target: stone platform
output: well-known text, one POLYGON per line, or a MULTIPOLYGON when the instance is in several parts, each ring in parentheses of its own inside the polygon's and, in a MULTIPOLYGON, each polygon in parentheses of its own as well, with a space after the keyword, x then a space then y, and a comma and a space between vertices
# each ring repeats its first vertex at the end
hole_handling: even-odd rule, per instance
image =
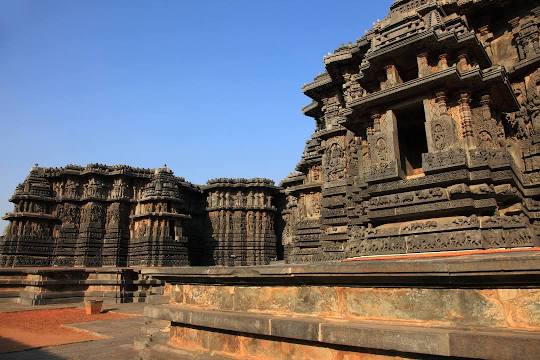
POLYGON ((369 259, 348 262, 311 265, 282 265, 233 268, 167 268, 142 270, 140 274, 164 281, 167 304, 146 306, 145 313, 149 318, 170 321, 171 329, 169 338, 156 338, 149 334, 145 346, 140 353, 143 359, 332 359, 458 357, 499 359, 535 359, 540 350, 540 252, 536 250, 501 251, 494 252, 452 253, 447 255, 369 259))
POLYGON ((144 302, 146 297, 150 292, 152 288, 159 290, 161 282, 157 280, 142 280, 140 270, 133 268, 84 268, 62 267, 51 267, 35 268, 0 268, 0 302, 13 302, 31 305, 36 305, 83 302, 85 298, 99 298, 108 303, 144 302))

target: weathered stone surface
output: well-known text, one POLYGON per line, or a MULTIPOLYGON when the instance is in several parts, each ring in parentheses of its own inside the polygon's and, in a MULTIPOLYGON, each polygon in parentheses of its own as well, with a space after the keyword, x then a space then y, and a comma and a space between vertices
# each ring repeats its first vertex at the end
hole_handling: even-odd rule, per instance
POLYGON ((537 215, 527 211, 527 204, 537 201, 539 178, 537 123, 539 119, 540 94, 538 87, 540 77, 539 6, 527 1, 502 2, 474 1, 424 1, 400 0, 393 3, 388 15, 357 41, 342 46, 324 57, 325 71, 303 87, 303 91, 313 101, 303 111, 315 120, 316 128, 294 173, 282 182, 287 198, 283 237, 289 245, 287 256, 289 262, 331 261, 356 256, 488 248, 535 246, 540 243, 536 229, 537 215), (332 226, 348 227, 343 238, 319 237, 317 230, 325 235, 332 226), (307 196, 320 198, 315 216, 309 216, 312 205, 304 200, 307 196), (319 225, 306 233, 302 225, 308 220, 319 225), (315 188, 311 174, 320 171, 315 188))
POLYGON ((504 306, 498 297, 496 290, 457 289, 418 289, 414 288, 394 289, 360 289, 348 288, 345 292, 345 298, 348 313, 353 317, 368 319, 423 321, 452 325, 456 324, 482 326, 507 326, 505 316, 504 306))
POLYGON ((271 327, 270 331, 272 335, 277 337, 299 339, 310 341, 318 341, 320 336, 319 323, 316 319, 310 320, 312 321, 306 320, 300 321, 292 319, 278 319, 276 318, 271 320, 271 327))
POLYGON ((353 320, 366 320, 399 321, 413 323, 421 322, 439 326, 458 326, 497 327, 540 331, 539 313, 540 293, 537 288, 525 289, 492 289, 428 288, 398 287, 392 288, 341 286, 241 286, 201 285, 182 285, 186 294, 181 304, 220 311, 233 310, 242 313, 250 313, 322 317, 331 318, 345 318, 353 320))
MULTIPOLYGON (((519 354, 520 358, 533 359, 535 352, 540 346, 539 331, 522 331, 510 330, 503 324, 492 324, 488 326, 471 326, 464 323, 456 323, 451 326, 438 326, 431 322, 418 319, 414 322, 378 321, 360 321, 347 318, 344 312, 340 319, 316 318, 301 316, 249 315, 239 312, 209 310, 202 308, 160 305, 162 306, 148 306, 145 314, 156 319, 172 321, 171 342, 175 346, 197 350, 221 353, 234 358, 250 357, 266 359, 296 358, 303 359, 315 356, 326 356, 330 359, 338 359, 344 356, 344 349, 334 348, 338 346, 346 346, 351 352, 362 353, 362 349, 371 349, 383 354, 387 352, 395 354, 420 354, 432 356, 450 356, 503 359, 510 359, 512 354, 519 354), (529 351, 520 348, 525 346, 529 351)), ((425 298, 421 304, 428 305, 430 300, 425 298)))
POLYGON ((11 222, 0 242, 0 266, 134 266, 214 265, 218 264, 235 265, 266 264, 277 257, 277 241, 274 223, 280 193, 269 179, 218 179, 209 181, 206 187, 196 186, 176 176, 166 167, 153 170, 128 167, 91 164, 85 167, 69 165, 63 168, 50 168, 34 167, 25 181, 16 190, 11 200, 15 205, 15 210, 4 217, 11 222))
POLYGON ((214 286, 210 287, 196 284, 197 285, 183 285, 184 303, 190 305, 214 308, 224 310, 232 310, 234 302, 234 288, 229 286, 214 286))

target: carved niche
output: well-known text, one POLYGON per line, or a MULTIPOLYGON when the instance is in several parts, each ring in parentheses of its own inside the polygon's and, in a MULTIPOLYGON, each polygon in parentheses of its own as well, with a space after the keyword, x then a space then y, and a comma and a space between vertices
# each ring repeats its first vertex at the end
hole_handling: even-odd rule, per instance
POLYGON ((320 205, 321 194, 316 192, 312 192, 303 196, 305 211, 305 217, 309 220, 318 219, 320 216, 321 203, 320 205))
POLYGON ((325 158, 326 162, 325 171, 326 181, 335 181, 343 179, 345 177, 346 167, 346 163, 345 154, 343 149, 341 145, 336 142, 332 142, 328 147, 325 152, 325 158))
POLYGON ((68 178, 65 184, 63 193, 63 197, 68 198, 77 198, 79 194, 79 184, 73 180, 68 178))
POLYGON ((514 39, 517 46, 519 58, 521 60, 530 59, 540 54, 540 42, 539 19, 534 14, 520 19, 517 19, 511 22, 514 26, 513 32, 514 39))
POLYGON ((102 198, 103 196, 103 191, 105 187, 105 184, 100 180, 95 178, 91 178, 88 183, 84 185, 84 190, 83 197, 86 198, 102 198))
POLYGON ((346 138, 346 159, 347 163, 346 167, 349 174, 358 174, 358 168, 360 155, 361 143, 360 138, 356 136, 352 133, 348 131, 346 138))
POLYGON ((106 225, 109 228, 118 228, 120 223, 121 217, 121 207, 120 203, 112 203, 107 210, 106 225))
POLYGON ((126 197, 126 192, 127 188, 123 180, 124 179, 119 178, 114 180, 112 190, 111 188, 110 198, 113 199, 121 199, 126 197))
POLYGON ((101 204, 94 203, 90 203, 81 208, 80 216, 80 220, 81 224, 84 223, 100 223, 104 216, 104 210, 101 204))
POLYGON ((233 194, 233 206, 236 208, 240 208, 244 206, 244 197, 242 192, 240 191, 236 192, 238 193, 233 194))
POLYGON ((293 242, 294 231, 296 224, 298 216, 297 211, 297 205, 298 201, 296 197, 292 195, 288 195, 287 198, 286 211, 284 215, 284 219, 283 240, 284 245, 292 244, 293 242))
POLYGON ((145 238, 149 236, 149 228, 150 226, 147 219, 135 223, 134 225, 135 231, 135 237, 136 239, 140 239, 145 238))
POLYGON ((307 177, 309 183, 318 183, 322 181, 321 176, 321 166, 319 165, 315 165, 311 167, 310 167, 308 172, 307 177))
POLYGON ((63 225, 68 224, 73 224, 75 225, 79 223, 80 219, 80 209, 77 205, 67 203, 60 207, 59 208, 58 215, 61 220, 63 225))
POLYGON ((505 146, 505 136, 503 127, 501 123, 494 118, 491 106, 490 95, 482 95, 480 102, 480 107, 473 109, 472 113, 473 119, 472 123, 475 135, 476 142, 478 147, 484 149, 497 149, 505 146))

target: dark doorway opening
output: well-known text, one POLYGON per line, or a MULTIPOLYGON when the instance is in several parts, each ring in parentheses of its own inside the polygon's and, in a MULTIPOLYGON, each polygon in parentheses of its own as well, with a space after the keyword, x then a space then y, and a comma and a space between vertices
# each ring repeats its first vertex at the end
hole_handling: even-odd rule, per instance
POLYGON ((173 220, 169 220, 169 236, 174 240, 176 237, 175 221, 173 220))
POLYGON ((425 115, 422 103, 417 103, 395 111, 398 133, 399 148, 401 160, 401 167, 403 171, 407 176, 418 175, 423 173, 422 164, 422 154, 428 152, 425 125, 425 115))

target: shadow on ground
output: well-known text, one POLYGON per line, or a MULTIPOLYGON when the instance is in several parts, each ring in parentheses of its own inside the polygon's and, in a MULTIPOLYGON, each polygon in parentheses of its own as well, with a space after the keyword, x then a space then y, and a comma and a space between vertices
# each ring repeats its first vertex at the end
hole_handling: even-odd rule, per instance
POLYGON ((21 351, 17 351, 3 352, 9 349, 14 349, 27 348, 27 345, 0 336, 0 359, 3 360, 66 360, 66 358, 60 357, 57 355, 51 353, 44 349, 38 348, 30 349, 26 349, 21 351))

